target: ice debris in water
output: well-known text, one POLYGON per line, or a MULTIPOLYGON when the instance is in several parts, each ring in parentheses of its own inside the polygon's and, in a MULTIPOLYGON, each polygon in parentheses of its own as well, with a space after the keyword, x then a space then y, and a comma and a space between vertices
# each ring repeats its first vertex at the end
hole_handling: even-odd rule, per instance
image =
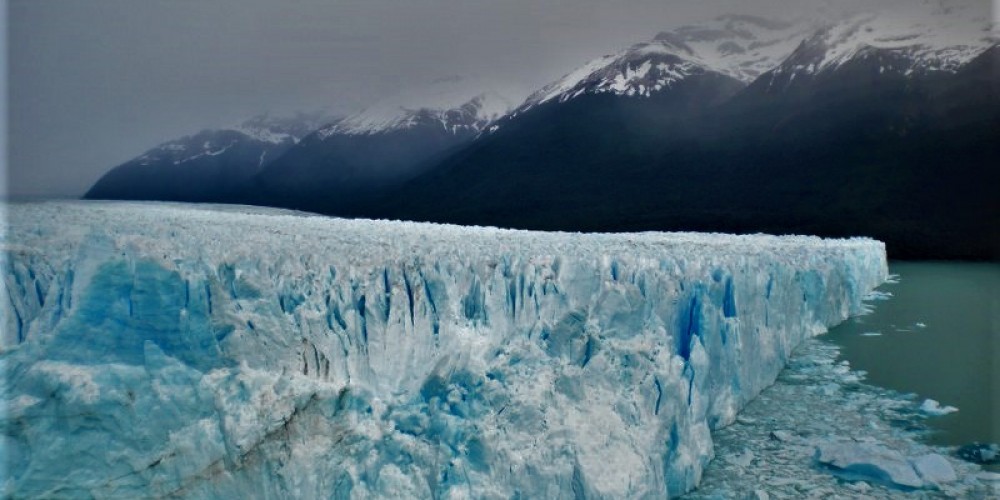
POLYGON ((981 464, 993 464, 1000 463, 1000 445, 993 443, 978 443, 978 442, 962 446, 957 450, 956 455, 964 460, 974 463, 981 464))
POLYGON ((713 434, 716 458, 706 467, 702 483, 683 498, 700 499, 759 498, 758 492, 764 492, 771 498, 850 498, 883 499, 940 498, 996 498, 997 484, 976 465, 950 456, 950 450, 923 444, 920 439, 927 434, 926 417, 911 396, 866 384, 858 372, 843 370, 844 364, 837 362, 839 348, 821 339, 807 339, 796 351, 774 385, 766 389, 742 411, 736 423, 713 434), (721 461, 719 457, 753 455, 750 465, 738 459, 721 461))
MULTIPOLYGON (((2 244, 0 421, 1 495, 16 497, 197 497, 452 498, 664 497, 678 495, 697 485, 713 453, 711 432, 733 422, 739 410, 775 380, 797 344, 861 310, 861 296, 884 280, 887 270, 883 244, 871 240, 695 234, 567 234, 326 218, 273 210, 160 204, 52 203, 11 205, 2 244)), ((760 451, 732 453, 731 467, 753 468, 762 462, 760 451)), ((831 380, 822 393, 835 396, 841 387, 831 380)))

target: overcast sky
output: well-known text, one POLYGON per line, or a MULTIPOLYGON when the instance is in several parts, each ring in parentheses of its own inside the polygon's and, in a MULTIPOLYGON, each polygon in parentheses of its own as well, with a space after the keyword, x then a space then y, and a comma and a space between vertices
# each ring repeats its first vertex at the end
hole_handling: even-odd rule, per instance
POLYGON ((211 0, 8 0, 8 188, 12 196, 79 196, 108 169, 162 142, 207 128, 230 125, 261 112, 281 113, 326 108, 338 114, 354 111, 406 87, 453 75, 476 75, 515 95, 534 90, 590 59, 652 37, 656 32, 730 12, 789 17, 850 9, 876 0, 502 0, 365 0, 361 1, 211 0))

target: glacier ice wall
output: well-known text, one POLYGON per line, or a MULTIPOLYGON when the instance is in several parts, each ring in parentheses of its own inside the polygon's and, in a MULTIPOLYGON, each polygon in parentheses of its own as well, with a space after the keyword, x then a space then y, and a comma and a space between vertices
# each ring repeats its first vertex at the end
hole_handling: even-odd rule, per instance
POLYGON ((270 210, 155 204, 48 203, 10 206, 2 253, 0 391, 2 493, 15 496, 366 497, 584 498, 673 496, 694 487, 713 452, 710 431, 732 422, 737 411, 775 378, 796 344, 861 310, 861 297, 887 277, 884 246, 873 240, 665 233, 583 235, 323 218, 270 210))

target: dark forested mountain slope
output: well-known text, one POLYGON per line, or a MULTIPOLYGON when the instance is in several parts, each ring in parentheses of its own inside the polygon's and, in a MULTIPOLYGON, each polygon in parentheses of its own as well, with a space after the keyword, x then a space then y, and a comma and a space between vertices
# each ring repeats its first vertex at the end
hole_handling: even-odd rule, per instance
POLYGON ((933 257, 989 258, 998 256, 997 232, 1000 153, 997 138, 1000 128, 996 70, 998 49, 993 47, 956 71, 894 72, 882 69, 899 54, 876 50, 843 62, 835 69, 800 79, 775 91, 782 67, 766 74, 722 104, 690 107, 691 102, 708 103, 710 95, 725 95, 728 84, 694 81, 687 97, 660 101, 648 98, 595 95, 537 109, 501 123, 498 130, 444 161, 440 166, 380 201, 374 215, 467 224, 587 231, 676 230, 801 233, 835 236, 870 235, 887 241, 892 257, 933 257))
POLYGON ((290 118, 255 117, 234 128, 204 131, 159 145, 136 158, 116 167, 102 177, 83 197, 91 199, 112 199, 199 202, 245 202, 249 200, 255 176, 269 164, 287 151, 303 137, 324 123, 335 119, 319 114, 301 114, 290 118))
POLYGON ((374 192, 394 187, 420 173, 453 148, 469 143, 486 127, 510 109, 510 104, 496 93, 486 92, 454 104, 440 105, 436 108, 391 105, 379 106, 321 129, 305 138, 257 175, 255 195, 257 203, 329 213, 358 214, 362 201, 371 197, 374 192))

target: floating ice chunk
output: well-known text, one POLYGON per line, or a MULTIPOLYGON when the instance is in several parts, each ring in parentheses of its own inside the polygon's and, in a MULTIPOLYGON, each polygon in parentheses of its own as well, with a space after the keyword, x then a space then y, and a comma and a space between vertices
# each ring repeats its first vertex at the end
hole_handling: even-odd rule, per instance
POLYGON ((730 455, 723 458, 731 464, 745 468, 749 467, 752 463, 755 458, 755 456, 752 451, 748 450, 740 454, 730 455))
POLYGON ((1000 473, 984 471, 976 475, 977 478, 983 481, 990 482, 1000 482, 1000 473))
POLYGON ((796 438, 791 432, 783 430, 775 430, 770 433, 770 438, 776 441, 785 442, 789 442, 796 438))
POLYGON ((911 462, 918 474, 927 482, 937 485, 950 482, 957 480, 957 476, 954 469, 948 460, 940 454, 933 453, 919 456, 911 460, 911 462))
POLYGON ((924 482, 908 460, 902 454, 877 443, 827 442, 819 445, 817 449, 817 459, 820 463, 830 466, 838 476, 851 481, 859 480, 880 482, 892 486, 916 489, 924 487, 924 482))
POLYGON ((915 322, 915 327, 920 328, 926 328, 927 325, 926 324, 921 322, 917 322, 916 324, 915 322))
POLYGON ((884 292, 876 290, 873 290, 864 295, 863 300, 868 301, 885 300, 889 300, 894 295, 890 292, 884 292))
POLYGON ((951 406, 941 406, 938 401, 931 399, 925 399, 920 407, 921 411, 927 414, 935 416, 939 416, 948 414, 959 411, 958 408, 951 406))

